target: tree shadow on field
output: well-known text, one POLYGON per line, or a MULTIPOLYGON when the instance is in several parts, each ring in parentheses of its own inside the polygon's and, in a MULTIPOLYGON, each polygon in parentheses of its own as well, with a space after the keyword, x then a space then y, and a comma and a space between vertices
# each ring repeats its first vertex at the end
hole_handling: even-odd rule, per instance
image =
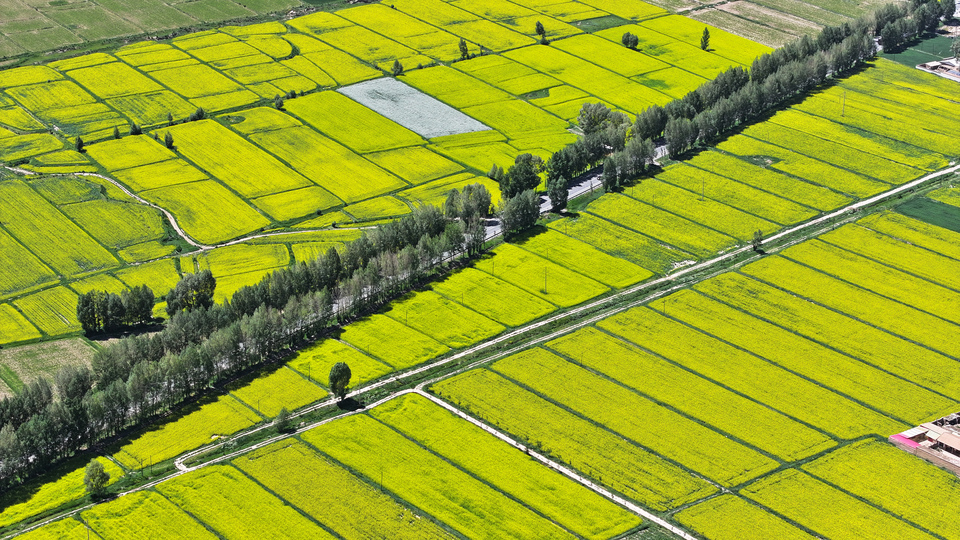
POLYGON ((542 225, 536 225, 516 235, 511 236, 509 243, 514 245, 521 246, 531 239, 539 235, 549 232, 548 228, 542 225))
POLYGON ((343 400, 337 401, 337 407, 341 410, 349 412, 354 412, 365 408, 365 405, 353 397, 350 397, 343 400))

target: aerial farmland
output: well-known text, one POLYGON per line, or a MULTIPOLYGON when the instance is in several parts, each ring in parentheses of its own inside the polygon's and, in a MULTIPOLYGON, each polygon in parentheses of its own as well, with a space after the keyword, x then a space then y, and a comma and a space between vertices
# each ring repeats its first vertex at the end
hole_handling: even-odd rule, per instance
POLYGON ((0 462, 0 538, 152 538, 767 539, 960 538, 952 510, 960 501, 960 186, 959 50, 953 0, 895 2, 642 0, 245 0, 45 2, 18 0, 0 8, 0 462))

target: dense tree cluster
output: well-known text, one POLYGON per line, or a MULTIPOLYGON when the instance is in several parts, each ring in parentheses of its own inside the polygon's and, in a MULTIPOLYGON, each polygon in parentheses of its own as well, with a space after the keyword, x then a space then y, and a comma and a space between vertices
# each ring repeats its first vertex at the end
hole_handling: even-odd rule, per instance
POLYGON ((84 332, 88 334, 93 334, 105 331, 115 331, 124 326, 132 326, 148 322, 153 318, 153 309, 155 302, 154 292, 148 287, 144 285, 127 290, 119 294, 102 291, 91 291, 79 297, 77 308, 77 318, 84 332))
POLYGON ((317 340, 333 322, 343 322, 385 303, 421 283, 429 271, 447 257, 479 252, 484 242, 483 216, 489 211, 489 194, 480 186, 467 186, 461 193, 456 216, 446 216, 434 206, 418 207, 409 215, 371 230, 339 251, 332 248, 316 259, 277 270, 255 285, 243 287, 221 305, 211 303, 217 281, 207 272, 185 275, 166 298, 175 305, 162 332, 128 337, 95 352, 91 369, 69 366, 58 372, 53 385, 43 378, 27 385, 21 393, 0 401, 0 489, 5 489, 99 441, 162 413, 253 367, 285 358, 285 352, 296 344, 317 340))
POLYGON ((505 236, 509 236, 520 232, 533 226, 536 222, 540 215, 540 204, 539 199, 534 190, 529 189, 513 197, 505 202, 500 214, 503 231, 505 236))
POLYGON ((185 274, 173 289, 167 294, 165 299, 167 304, 166 308, 167 314, 171 316, 182 311, 190 311, 200 308, 209 308, 213 303, 213 297, 216 285, 216 281, 209 269, 193 274, 185 274))

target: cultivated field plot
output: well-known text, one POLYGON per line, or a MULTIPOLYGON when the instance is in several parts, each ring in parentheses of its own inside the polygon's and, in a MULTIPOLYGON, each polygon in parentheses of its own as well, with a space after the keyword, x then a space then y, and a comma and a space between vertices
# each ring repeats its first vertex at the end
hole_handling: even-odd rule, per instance
POLYGON ((229 434, 252 425, 262 419, 254 410, 228 395, 204 405, 174 421, 148 431, 123 447, 114 457, 127 468, 138 470, 146 466, 160 462, 213 441, 219 436, 229 434))
MULTIPOLYGON (((849 21, 880 6, 883 2, 872 0, 854 3, 829 0, 740 0, 710 8, 689 11, 689 17, 775 48, 806 34, 813 34, 825 26, 836 26, 849 21)), ((700 0, 693 0, 690 4, 707 5, 714 3, 700 0)), ((671 5, 674 0, 658 0, 653 3, 671 5)))
POLYGON ((80 517, 103 539, 120 539, 135 536, 147 536, 160 539, 171 539, 187 537, 205 539, 217 538, 201 524, 162 495, 151 491, 142 491, 83 512, 80 517))
POLYGON ((275 417, 281 409, 294 410, 308 404, 321 399, 327 395, 325 391, 293 370, 283 367, 271 373, 260 376, 239 388, 230 394, 237 399, 267 417, 275 417))
POLYGON ((373 409, 370 415, 400 432, 444 459, 470 471, 481 480, 520 500, 527 501, 534 510, 584 538, 608 538, 622 533, 641 524, 639 519, 587 489, 555 473, 523 455, 515 449, 418 395, 406 395, 373 409))
POLYGON ((159 486, 157 490, 175 504, 200 520, 220 535, 233 538, 254 538, 266 530, 275 531, 279 538, 307 538, 330 539, 335 538, 322 528, 264 489, 235 468, 228 466, 217 466, 204 469, 159 486))
POLYGON ((354 347, 333 339, 326 339, 300 351, 287 365, 312 381, 326 387, 329 380, 328 376, 333 365, 339 362, 347 363, 352 372, 351 387, 357 387, 391 372, 394 368, 372 357, 362 353, 354 347))
POLYGON ((384 420, 397 423, 400 430, 410 429, 425 447, 405 437, 379 421, 366 415, 355 416, 303 433, 303 438, 326 454, 371 479, 383 468, 383 487, 461 533, 473 538, 491 538, 504 534, 527 538, 573 538, 567 527, 587 534, 589 538, 603 538, 602 530, 624 531, 637 524, 638 520, 548 470, 523 458, 516 449, 508 447, 419 397, 410 396, 388 404, 384 420), (453 437, 447 445, 437 437, 451 433, 438 429, 438 425, 420 427, 422 418, 410 418, 411 414, 404 406, 424 408, 429 416, 439 415, 439 420, 467 438, 476 437, 479 445, 487 448, 486 459, 465 461, 455 441, 466 442, 463 438, 453 437), (543 483, 495 473, 508 459, 524 462, 524 467, 543 479, 543 483), (524 499, 537 506, 540 514, 511 498, 507 494, 522 494, 524 499), (583 514, 569 511, 571 503, 583 510, 583 514))
MULTIPOLYGON (((0 527, 10 525, 26 518, 55 508, 86 495, 85 486, 83 482, 84 468, 80 468, 65 474, 58 479, 44 484, 31 494, 28 500, 21 501, 7 506, 0 513, 0 527)), ((110 482, 113 483, 123 475, 123 471, 111 460, 104 458, 99 458, 100 463, 104 466, 105 471, 111 476, 110 482)))
POLYGON ((339 92, 407 128, 428 139, 436 137, 487 130, 487 126, 477 121, 425 94, 394 79, 383 78, 341 88, 339 92))
POLYGON ((429 518, 411 509, 365 480, 355 475, 302 443, 282 441, 235 460, 233 464, 287 502, 345 538, 366 538, 372 535, 383 535, 401 540, 438 540, 453 537, 429 518))

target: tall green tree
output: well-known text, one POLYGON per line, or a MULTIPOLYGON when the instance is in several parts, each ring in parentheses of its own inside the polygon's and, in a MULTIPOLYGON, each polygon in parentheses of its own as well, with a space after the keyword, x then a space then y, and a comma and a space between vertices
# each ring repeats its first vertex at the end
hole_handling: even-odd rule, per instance
POLYGON ((710 45, 710 34, 709 29, 705 26, 701 39, 700 46, 702 50, 707 51, 710 45))
POLYGON ((556 177, 548 177, 547 186, 547 192, 554 212, 558 212, 567 206, 569 193, 568 188, 568 182, 566 178, 561 175, 556 177))
POLYGON ((345 398, 350 380, 352 376, 351 370, 347 364, 343 362, 337 362, 331 369, 329 376, 329 387, 331 391, 337 398, 341 400, 345 398))
POLYGON ((752 240, 752 246, 753 250, 761 253, 764 239, 763 234, 761 230, 758 230, 754 232, 752 240))
POLYGON ((399 60, 395 60, 395 61, 392 67, 392 73, 394 77, 398 77, 403 74, 404 70, 403 66, 399 60))
POLYGON ((523 191, 536 189, 540 184, 541 179, 539 173, 543 165, 542 159, 529 153, 519 154, 514 163, 499 180, 502 200, 511 199, 523 191))
POLYGON ((461 60, 465 60, 469 58, 469 52, 468 45, 464 38, 461 38, 459 42, 459 48, 461 56, 461 60))
POLYGON ((84 483, 88 492, 92 497, 96 498, 103 495, 110 479, 110 475, 105 469, 101 462, 93 458, 85 468, 84 483))
POLYGON ((509 236, 523 231, 533 226, 539 217, 540 213, 540 202, 535 192, 531 189, 520 193, 505 202, 504 206, 500 214, 502 226, 505 235, 509 236))
POLYGON ((621 41, 623 45, 631 49, 636 50, 639 43, 639 39, 637 35, 627 32, 623 34, 621 41))
POLYGON ((174 140, 172 134, 169 132, 167 132, 164 137, 164 143, 166 147, 167 148, 172 150, 174 147, 174 140))
POLYGON ((75 148, 77 152, 83 153, 85 144, 83 140, 80 136, 78 136, 75 143, 75 148))
POLYGON ((286 407, 283 407, 279 412, 274 420, 274 427, 278 433, 287 433, 291 431, 292 425, 290 417, 290 413, 286 407))

